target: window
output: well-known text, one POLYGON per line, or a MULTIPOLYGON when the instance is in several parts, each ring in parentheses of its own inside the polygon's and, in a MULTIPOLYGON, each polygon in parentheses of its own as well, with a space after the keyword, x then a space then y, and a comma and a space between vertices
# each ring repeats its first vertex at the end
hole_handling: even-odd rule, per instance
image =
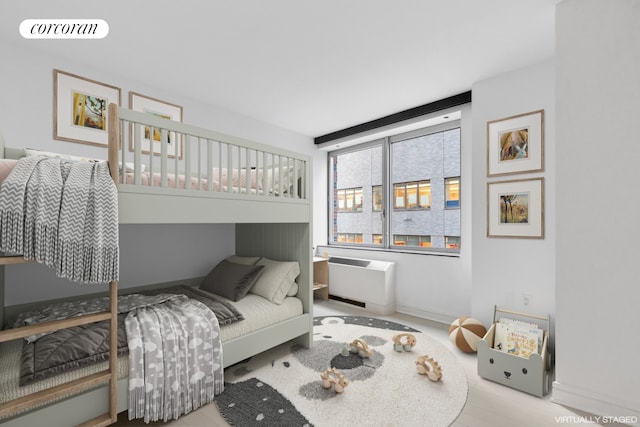
POLYGON ((460 208, 460 180, 458 176, 454 178, 445 178, 445 208, 460 208))
POLYGON ((459 249, 460 247, 460 237, 458 236, 446 236, 445 239, 445 244, 447 248, 452 249, 459 249))
POLYGON ((383 235, 382 169, 382 147, 381 143, 362 145, 353 150, 343 152, 338 155, 329 155, 329 162, 330 188, 333 189, 328 198, 331 202, 330 243, 379 246, 383 243, 374 241, 374 235, 383 235), (352 192, 354 202, 358 197, 360 201, 360 210, 347 209, 347 194, 352 192), (373 190, 376 186, 380 187, 379 208, 376 212, 373 200, 373 190), (358 239, 349 239, 346 235, 357 235, 362 236, 358 239), (340 199, 344 199, 344 205, 340 204, 340 199))
POLYGON ((329 158, 330 244, 378 247, 400 250, 458 253, 460 249, 460 125, 458 120, 435 126, 392 136, 331 152, 329 158))
POLYGON ((382 211, 383 207, 383 190, 381 185, 377 185, 372 187, 372 209, 377 212, 382 211))
POLYGON ((362 192, 362 188, 353 188, 349 189, 345 189, 337 190, 338 212, 358 212, 362 210, 362 199, 363 201, 362 192))
POLYGON ((424 209, 430 207, 431 191, 430 181, 422 181, 420 182, 400 183, 394 184, 394 209, 424 209))
POLYGON ((363 235, 361 234, 347 233, 339 233, 338 237, 338 241, 340 242, 351 243, 362 243, 363 239, 363 235))
POLYGON ((395 184, 394 189, 394 209, 402 209, 406 208, 406 184, 395 184))
POLYGON ((403 235, 394 235, 394 246, 410 246, 427 247, 431 247, 431 236, 403 235))

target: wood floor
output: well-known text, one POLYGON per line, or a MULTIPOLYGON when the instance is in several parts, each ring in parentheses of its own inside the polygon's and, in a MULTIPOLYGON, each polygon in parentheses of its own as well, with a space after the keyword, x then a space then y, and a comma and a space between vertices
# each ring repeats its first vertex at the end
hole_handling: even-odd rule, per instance
MULTIPOLYGON (((538 398, 483 379, 477 376, 476 355, 463 353, 453 346, 448 339, 448 326, 415 317, 396 313, 390 316, 375 316, 403 323, 420 330, 439 340, 457 356, 467 372, 469 392, 466 404, 460 415, 452 425, 454 427, 534 427, 555 426, 566 424, 573 426, 588 425, 593 426, 588 415, 550 402, 550 395, 538 398)), ((162 425, 180 427, 209 427, 228 426, 218 411, 214 403, 171 422, 146 424, 141 420, 127 421, 127 413, 122 413, 116 426, 127 426, 162 425)), ((331 300, 327 301, 316 299, 314 306, 314 316, 337 315, 357 315, 368 314, 364 309, 331 300)), ((386 425, 379 420, 371 420, 371 426, 386 425)), ((416 420, 416 426, 421 426, 420 420, 416 420)))

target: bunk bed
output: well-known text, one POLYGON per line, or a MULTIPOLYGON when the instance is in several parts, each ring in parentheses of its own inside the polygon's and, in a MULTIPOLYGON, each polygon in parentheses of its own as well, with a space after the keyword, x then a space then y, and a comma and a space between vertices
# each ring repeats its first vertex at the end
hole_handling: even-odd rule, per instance
MULTIPOLYGON (((223 366, 227 367, 287 341, 293 340, 308 348, 312 342, 312 305, 311 180, 311 162, 307 156, 189 125, 134 111, 112 104, 109 108, 109 134, 108 161, 111 175, 118 188, 118 216, 120 224, 201 223, 218 223, 235 224, 235 254, 238 259, 259 259, 294 262, 300 267, 296 281, 297 292, 291 296, 301 308, 266 325, 254 325, 250 322, 221 327, 223 366)), ((92 315, 89 319, 68 319, 52 326, 59 328, 106 319, 110 321, 109 362, 72 371, 72 376, 84 378, 71 380, 72 390, 66 385, 37 392, 38 400, 33 401, 31 395, 24 397, 20 407, 13 407, 10 403, 0 407, 0 424, 8 418, 14 426, 53 425, 50 420, 61 420, 64 425, 90 420, 82 425, 108 425, 115 422, 117 414, 128 408, 127 357, 114 357, 117 350, 116 300, 118 296, 118 282, 111 282, 109 292, 110 310, 92 315), (90 381, 76 387, 74 382, 90 381), (29 407, 37 409, 24 412, 29 407)), ((7 308, 2 300, 0 306, 0 323, 14 316, 21 311, 35 308, 43 302, 7 308)), ((35 332, 21 328, 1 331, 0 341, 25 337, 35 332)), ((9 159, 25 156, 25 149, 5 147, 0 137, 0 156, 9 159)), ((253 300, 258 305, 265 303, 260 296, 252 295, 239 301, 238 311, 249 310, 253 300)), ((204 277, 183 279, 180 284, 199 285, 204 277)), ((20 257, 4 257, 1 264, 23 263, 20 257)), ((0 296, 4 295, 4 270, 0 276, 0 296)), ((177 283, 145 285, 144 289, 169 286, 177 283)), ((46 325, 35 325, 43 331, 46 325)), ((130 292, 138 288, 120 290, 130 292)))

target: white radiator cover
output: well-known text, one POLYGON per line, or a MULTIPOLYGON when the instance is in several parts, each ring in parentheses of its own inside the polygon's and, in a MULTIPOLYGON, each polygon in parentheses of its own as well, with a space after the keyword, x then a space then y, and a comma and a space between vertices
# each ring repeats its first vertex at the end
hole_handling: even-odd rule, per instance
POLYGON ((395 312, 396 307, 395 284, 395 263, 391 262, 339 257, 330 257, 329 262, 329 294, 364 304, 366 309, 377 314, 390 314, 395 312), (368 263, 365 267, 346 264, 352 261, 368 263))

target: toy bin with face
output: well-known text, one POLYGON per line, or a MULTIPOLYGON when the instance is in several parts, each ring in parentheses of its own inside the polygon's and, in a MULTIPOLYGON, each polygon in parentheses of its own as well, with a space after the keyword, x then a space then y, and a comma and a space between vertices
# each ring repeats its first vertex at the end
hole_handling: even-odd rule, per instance
MULTIPOLYGON (((543 336, 542 345, 539 353, 533 353, 527 358, 511 354, 494 348, 494 341, 496 328, 495 313, 494 322, 482 339, 478 341, 477 350, 478 376, 539 397, 546 395, 548 391, 548 374, 550 366, 550 357, 548 349, 548 334, 545 329, 543 336)), ((496 308, 496 312, 510 312, 496 308)), ((528 315, 518 313, 522 316, 528 315)), ((548 317, 543 319, 548 321, 548 317)))

